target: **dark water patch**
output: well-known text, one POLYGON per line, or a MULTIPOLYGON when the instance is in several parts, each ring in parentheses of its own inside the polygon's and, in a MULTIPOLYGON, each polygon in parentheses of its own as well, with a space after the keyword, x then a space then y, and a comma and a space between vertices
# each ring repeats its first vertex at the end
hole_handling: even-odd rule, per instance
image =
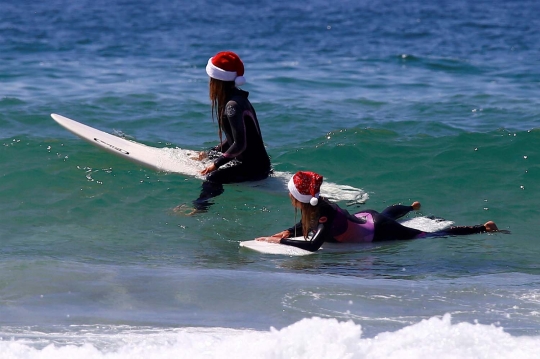
POLYGON ((15 106, 25 105, 27 103, 21 99, 15 97, 11 97, 5 96, 0 99, 0 107, 2 108, 6 107, 15 106))
POLYGON ((453 58, 440 58, 429 56, 418 56, 407 54, 402 54, 396 57, 401 65, 408 67, 417 67, 426 69, 431 71, 447 73, 452 73, 465 76, 470 75, 480 75, 484 74, 490 70, 485 64, 480 65, 476 65, 465 59, 453 58))

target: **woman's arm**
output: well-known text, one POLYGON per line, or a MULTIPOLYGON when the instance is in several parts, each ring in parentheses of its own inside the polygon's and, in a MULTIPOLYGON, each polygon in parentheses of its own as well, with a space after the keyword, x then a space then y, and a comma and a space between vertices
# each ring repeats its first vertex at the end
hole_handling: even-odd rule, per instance
POLYGON ((195 154, 196 155, 191 156, 191 159, 198 161, 202 161, 208 158, 214 159, 212 158, 220 157, 222 153, 226 151, 229 147, 227 139, 225 138, 221 143, 204 151, 200 151, 195 154))
POLYGON ((222 142, 215 146, 209 149, 208 152, 212 152, 212 151, 221 153, 226 152, 229 148, 230 147, 228 141, 226 137, 222 142))
POLYGON ((235 158, 241 155, 246 148, 247 144, 245 123, 243 117, 240 107, 236 102, 231 100, 226 104, 225 117, 229 122, 233 139, 233 143, 228 143, 228 148, 214 163, 218 168, 235 158))
POLYGON ((302 241, 300 240, 294 240, 287 238, 282 238, 279 243, 292 246, 313 252, 317 251, 322 245, 325 242, 323 233, 325 228, 324 223, 319 223, 317 230, 313 237, 309 240, 302 241))
POLYGON ((279 242, 282 238, 286 238, 290 236, 290 234, 288 230, 284 230, 284 231, 277 233, 271 236, 268 236, 255 238, 255 240, 260 241, 265 241, 271 243, 279 243, 279 242))
POLYGON ((292 236, 292 237, 301 236, 303 235, 301 222, 300 222, 295 225, 295 226, 288 229, 282 231, 271 236, 259 237, 255 239, 259 241, 264 241, 272 243, 279 243, 279 241, 283 238, 288 238, 292 236))

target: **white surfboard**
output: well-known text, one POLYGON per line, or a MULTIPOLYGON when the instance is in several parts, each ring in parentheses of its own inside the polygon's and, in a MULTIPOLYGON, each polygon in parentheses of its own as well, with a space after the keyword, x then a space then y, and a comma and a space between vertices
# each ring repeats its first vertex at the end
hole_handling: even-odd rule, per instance
MULTIPOLYGON (((346 252, 358 250, 362 250, 366 244, 373 244, 371 243, 324 243, 317 252, 312 252, 302 249, 293 246, 254 240, 239 242, 240 247, 267 254, 275 254, 291 256, 302 256, 322 252, 346 252)), ((435 232, 450 227, 454 222, 442 219, 423 217, 416 217, 399 222, 403 225, 426 232, 435 232)), ((296 237, 291 240, 305 241, 304 237, 296 237)))
POLYGON ((84 140, 104 150, 138 164, 158 171, 171 172, 195 177, 200 176, 199 172, 205 168, 204 162, 194 160, 190 157, 195 155, 195 151, 191 151, 178 148, 158 148, 149 146, 110 134, 57 114, 51 114, 52 118, 63 127, 84 140))
MULTIPOLYGON (((269 254, 273 254, 293 256, 302 256, 311 254, 315 253, 297 247, 275 243, 271 243, 263 241, 251 240, 239 242, 241 248, 242 247, 262 253, 269 254)), ((304 237, 296 237, 291 239, 300 241, 304 241, 304 237)), ((322 248, 318 250, 322 250, 322 248)))
MULTIPOLYGON (((77 136, 97 147, 142 166, 159 171, 176 173, 203 179, 200 172, 208 165, 208 161, 199 161, 191 159, 199 152, 178 148, 170 148, 166 147, 160 148, 149 146, 111 134, 102 131, 57 114, 51 114, 52 118, 63 127, 77 136)), ((350 186, 337 184, 325 181, 321 187, 321 195, 335 201, 347 201, 355 203, 363 203, 368 199, 368 195, 363 190, 350 186)), ((246 185, 272 191, 282 191, 287 194, 287 183, 292 173, 275 171, 272 175, 265 180, 241 183, 240 185, 246 185)))

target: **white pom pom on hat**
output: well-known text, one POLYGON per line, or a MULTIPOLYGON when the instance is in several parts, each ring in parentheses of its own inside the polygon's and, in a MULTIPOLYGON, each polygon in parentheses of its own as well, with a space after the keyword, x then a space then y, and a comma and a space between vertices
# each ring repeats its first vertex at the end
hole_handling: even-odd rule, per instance
POLYGON ((215 79, 223 81, 234 81, 236 86, 241 86, 247 82, 244 76, 244 65, 240 58, 235 52, 225 51, 217 54, 209 59, 206 67, 206 71, 209 76, 215 79))
POLYGON ((322 176, 316 173, 307 171, 300 171, 293 175, 288 184, 288 188, 293 197, 297 200, 303 203, 308 203, 315 207, 318 203, 318 199, 320 195, 320 188, 322 184, 323 180, 322 176))

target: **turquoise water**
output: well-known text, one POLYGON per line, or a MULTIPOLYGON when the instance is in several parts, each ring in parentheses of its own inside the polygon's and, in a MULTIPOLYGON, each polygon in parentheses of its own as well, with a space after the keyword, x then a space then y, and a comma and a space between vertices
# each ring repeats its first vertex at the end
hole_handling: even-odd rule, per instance
POLYGON ((444 354, 450 357, 534 357, 540 347, 540 296, 537 234, 540 139, 539 4, 531 1, 466 2, 314 1, 298 4, 279 1, 247 2, 87 1, 24 4, 3 0, 0 18, 0 242, 0 357, 36 358, 51 351, 57 357, 268 357, 359 357, 426 357, 444 354), (464 226, 494 220, 506 233, 369 245, 359 251, 292 257, 259 254, 239 247, 237 242, 276 232, 294 223, 294 213, 286 194, 240 185, 229 185, 208 212, 188 218, 172 211, 177 205, 190 203, 199 194, 200 180, 145 169, 104 152, 76 138, 53 121, 49 113, 59 113, 110 133, 121 133, 144 144, 200 150, 218 142, 217 127, 211 120, 205 65, 209 57, 222 49, 238 52, 246 64, 247 91, 257 111, 267 148, 276 171, 312 170, 323 174, 326 180, 363 189, 370 196, 365 204, 339 203, 344 207, 382 209, 389 204, 422 201, 421 215, 437 215, 464 226))

